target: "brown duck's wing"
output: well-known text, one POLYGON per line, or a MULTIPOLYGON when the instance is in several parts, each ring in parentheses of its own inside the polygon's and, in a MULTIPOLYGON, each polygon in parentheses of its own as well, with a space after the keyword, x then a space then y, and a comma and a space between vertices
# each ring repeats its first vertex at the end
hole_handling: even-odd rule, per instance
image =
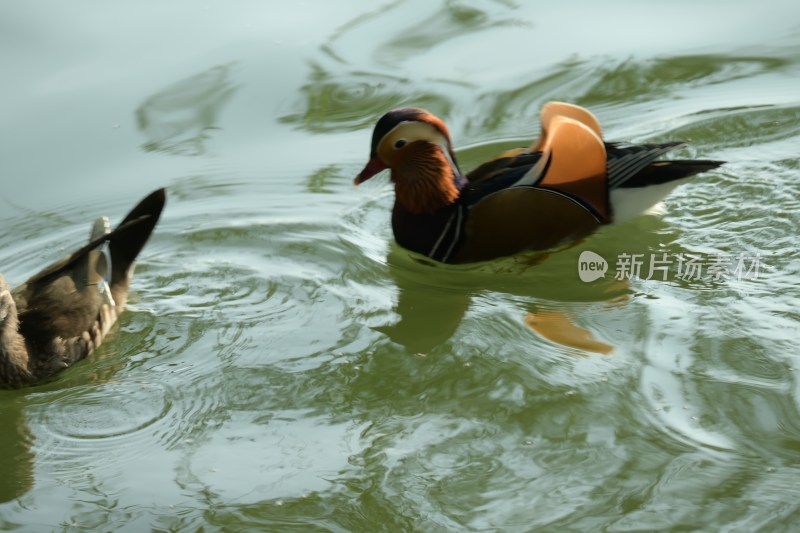
POLYGON ((467 174, 466 176, 468 183, 474 187, 480 187, 488 183, 495 181, 507 181, 507 176, 514 175, 519 179, 539 161, 541 157, 541 153, 529 153, 524 149, 520 148, 504 152, 493 159, 482 164, 467 174))
POLYGON ((74 288, 74 280, 65 275, 58 278, 39 291, 35 293, 32 306, 20 314, 19 332, 26 344, 28 356, 28 371, 38 380, 48 376, 67 367, 90 354, 101 344, 118 317, 117 308, 105 302, 96 286, 86 287, 82 290, 74 288))
POLYGON ((604 222, 610 221, 610 210, 608 196, 608 181, 606 177, 606 156, 605 145, 593 129, 581 122, 565 116, 549 117, 547 129, 543 129, 544 137, 536 143, 542 147, 542 152, 529 153, 523 150, 512 150, 491 161, 483 164, 468 175, 468 188, 465 192, 468 204, 472 204, 486 196, 506 188, 520 186, 534 186, 558 191, 573 197, 604 222))
POLYGON ((583 124, 596 134, 598 138, 603 139, 601 126, 597 118, 588 110, 580 106, 556 101, 552 101, 545 104, 540 112, 541 132, 539 139, 533 143, 528 151, 531 152, 543 151, 547 139, 550 135, 551 127, 556 117, 564 117, 569 118, 583 124))
POLYGON ((64 258, 50 265, 29 279, 25 284, 30 284, 44 279, 73 266, 89 252, 96 249, 105 242, 109 242, 110 253, 112 261, 112 284, 126 275, 128 269, 145 244, 157 222, 163 209, 166 199, 165 189, 158 189, 145 198, 124 218, 113 232, 104 233, 94 228, 91 236, 95 237, 86 245, 64 258))
POLYGON ((552 101, 545 104, 540 112, 541 130, 540 137, 528 148, 515 148, 504 151, 491 160, 479 166, 467 175, 468 182, 475 183, 492 179, 504 171, 525 166, 530 167, 538 161, 547 144, 552 141, 553 126, 557 124, 556 118, 567 118, 582 124, 595 134, 597 138, 602 139, 602 131, 599 121, 591 112, 580 106, 556 101, 552 101))
MULTIPOLYGON (((15 297, 30 289, 38 283, 45 283, 50 279, 62 275, 64 271, 68 271, 77 268, 81 268, 80 262, 85 260, 90 253, 100 248, 103 244, 111 239, 113 235, 117 234, 116 231, 114 233, 108 233, 96 238, 78 250, 67 256, 53 263, 30 278, 22 285, 14 289, 15 297)), ((117 231, 125 229, 121 224, 117 231)), ((135 222, 143 222, 144 219, 135 222)))
POLYGON ((590 234, 600 226, 601 221, 583 205, 570 196, 558 191, 526 186, 520 186, 504 189, 485 197, 471 208, 464 226, 464 241, 451 262, 458 263, 482 261, 515 254, 527 250, 544 250, 573 241, 590 234))
POLYGON ((473 182, 478 182, 489 179, 499 171, 522 166, 535 164, 553 135, 553 126, 557 124, 556 118, 567 118, 582 124, 595 134, 597 138, 602 139, 602 130, 598 120, 591 112, 582 107, 562 102, 552 101, 544 105, 540 114, 541 126, 541 132, 539 137, 529 148, 513 148, 500 153, 491 160, 481 165, 467 175, 468 181, 473 182))
POLYGON ((607 159, 605 145, 598 135, 585 124, 564 116, 556 116, 550 123, 547 137, 543 143, 543 162, 538 165, 543 171, 536 185, 565 193, 573 197, 594 211, 604 223, 610 221, 610 210, 608 194, 609 188, 606 171, 607 159))
POLYGON ((85 250, 78 256, 73 255, 66 259, 58 262, 59 268, 48 267, 46 275, 38 274, 12 292, 18 310, 20 323, 19 330, 29 345, 37 347, 33 352, 46 351, 51 342, 58 338, 63 340, 81 336, 85 331, 89 331, 99 316, 102 304, 110 304, 108 297, 104 292, 104 275, 105 269, 104 255, 96 248, 103 245, 106 239, 98 239, 99 243, 95 240, 95 248, 85 250))
POLYGON ((32 365, 38 367, 42 377, 88 355, 100 344, 126 303, 129 274, 133 261, 145 243, 158 220, 165 201, 165 193, 161 188, 140 202, 113 232, 101 235, 74 253, 42 270, 12 292, 19 314, 19 331, 27 343, 32 365))

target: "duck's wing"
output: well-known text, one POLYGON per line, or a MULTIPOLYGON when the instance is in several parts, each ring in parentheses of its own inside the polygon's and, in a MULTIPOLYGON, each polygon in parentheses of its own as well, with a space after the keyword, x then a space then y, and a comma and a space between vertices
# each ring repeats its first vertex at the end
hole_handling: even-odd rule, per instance
POLYGON ((521 186, 507 189, 489 195, 471 207, 464 223, 463 238, 460 246, 449 262, 464 263, 489 260, 530 250, 546 250, 573 242, 594 232, 601 224, 597 217, 582 204, 569 196, 552 190, 529 186, 521 186))
POLYGON ((557 117, 566 117, 585 125, 601 139, 603 138, 602 130, 598 119, 587 109, 583 107, 563 102, 551 101, 544 105, 540 113, 541 130, 540 137, 531 146, 527 152, 539 152, 544 150, 547 139, 550 135, 551 127, 557 117))
POLYGON ((42 270, 11 292, 18 310, 19 332, 25 340, 29 352, 31 369, 38 377, 43 377, 68 365, 92 352, 102 341, 126 303, 133 261, 144 245, 158 220, 165 201, 165 192, 162 188, 142 200, 128 215, 115 230, 107 233, 96 224, 92 234, 93 240, 82 248, 42 270))
MULTIPOLYGON (((551 190, 568 195, 583 205, 604 223, 610 219, 608 201, 608 182, 606 178, 606 166, 607 158, 605 144, 598 135, 599 127, 595 119, 591 126, 565 115, 552 115, 556 111, 548 104, 543 112, 542 137, 531 147, 541 151, 531 152, 526 149, 511 150, 482 165, 467 175, 468 184, 464 192, 465 199, 470 206, 492 194, 517 187, 534 186, 551 190)), ((567 108, 588 122, 594 116, 576 105, 567 108), (584 111, 589 117, 584 117, 579 111, 584 111)), ((564 107, 568 104, 554 103, 564 107)))
POLYGON ((482 164, 470 172, 466 176, 469 185, 476 189, 492 184, 504 183, 508 187, 521 177, 541 159, 541 153, 528 153, 527 149, 519 148, 504 152, 493 159, 482 164))
POLYGON ((607 160, 605 144, 593 129, 581 122, 565 116, 556 116, 550 121, 546 137, 542 142, 542 158, 527 174, 523 182, 567 195, 587 208, 603 223, 610 221, 610 211, 608 199, 607 160))
POLYGON ((0 386, 19 386, 35 380, 28 367, 28 354, 25 343, 18 330, 18 324, 17 307, 4 277, 0 274, 0 386))
POLYGON ((470 172, 467 176, 468 181, 472 183, 480 183, 500 178, 503 173, 517 171, 523 168, 530 169, 539 159, 542 152, 550 139, 554 120, 558 117, 569 118, 584 125, 596 135, 599 140, 603 138, 601 126, 597 118, 588 110, 580 106, 552 100, 544 105, 540 113, 541 130, 539 138, 528 148, 516 148, 507 150, 470 172))
MULTIPOLYGON (((723 162, 706 160, 657 161, 659 157, 685 144, 681 142, 638 145, 606 142, 602 140, 600 126, 593 114, 582 108, 554 101, 543 108, 542 116, 542 136, 528 149, 511 150, 482 165, 467 175, 468 183, 462 191, 460 202, 470 210, 464 224, 463 242, 453 260, 457 262, 477 261, 528 250, 541 250, 577 239, 590 233, 602 224, 610 223, 614 215, 610 197, 611 190, 655 185, 684 178, 719 166, 723 162)), ((650 201, 649 195, 643 195, 644 200, 650 201)))

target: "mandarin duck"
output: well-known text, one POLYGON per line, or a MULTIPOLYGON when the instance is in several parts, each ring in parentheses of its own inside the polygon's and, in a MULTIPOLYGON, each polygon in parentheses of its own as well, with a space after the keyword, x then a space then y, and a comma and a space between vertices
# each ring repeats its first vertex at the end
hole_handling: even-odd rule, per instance
POLYGON ((9 290, 6 280, 0 275, 0 386, 11 387, 34 384, 86 357, 103 342, 111 327, 125 307, 135 259, 145 244, 159 219, 166 197, 164 189, 159 189, 146 197, 126 216, 116 229, 110 231, 107 218, 101 217, 93 224, 89 243, 70 255, 50 265, 13 290, 9 290))
POLYGON ((635 144, 603 141, 599 122, 591 112, 579 106, 552 101, 542 108, 540 137, 530 147, 506 151, 464 175, 458 165, 448 129, 441 119, 421 108, 402 108, 391 110, 379 119, 373 131, 369 161, 355 179, 356 186, 388 168, 396 192, 391 222, 395 239, 400 246, 442 263, 467 263, 489 260, 525 251, 546 250, 575 242, 605 225, 630 219, 652 208, 685 178, 717 167, 725 162, 709 160, 658 160, 661 156, 687 143, 635 144))

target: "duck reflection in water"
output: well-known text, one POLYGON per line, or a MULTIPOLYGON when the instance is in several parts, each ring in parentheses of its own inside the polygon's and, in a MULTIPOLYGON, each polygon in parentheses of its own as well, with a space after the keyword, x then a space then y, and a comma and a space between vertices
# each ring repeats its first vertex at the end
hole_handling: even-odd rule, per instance
POLYGON ((33 437, 26 421, 24 411, 25 403, 22 397, 16 396, 12 391, 0 391, 0 439, 0 447, 3 451, 0 461, 0 503, 8 502, 22 496, 34 487, 34 453, 32 449, 33 437))
POLYGON ((374 328, 413 353, 426 353, 450 339, 455 333, 469 309, 474 297, 489 291, 523 297, 527 302, 521 311, 523 322, 540 337, 554 344, 567 353, 581 355, 610 353, 615 347, 600 340, 588 329, 577 324, 576 304, 613 303, 627 299, 629 287, 627 282, 612 280, 581 286, 566 299, 562 289, 566 279, 557 284, 546 281, 528 283, 530 276, 524 275, 546 260, 549 254, 524 255, 503 262, 501 266, 494 264, 487 266, 500 269, 511 264, 515 272, 491 272, 487 270, 471 270, 456 272, 463 278, 460 286, 440 282, 443 277, 453 276, 452 267, 431 263, 423 258, 411 257, 408 252, 394 244, 388 258, 389 270, 398 290, 395 312, 400 316, 396 322, 374 328))
POLYGON ((220 65, 170 85, 148 97, 135 112, 139 130, 148 138, 142 148, 147 151, 156 151, 172 155, 200 156, 207 152, 206 142, 212 130, 219 129, 218 123, 221 112, 237 90, 237 86, 230 81, 232 65, 220 65))

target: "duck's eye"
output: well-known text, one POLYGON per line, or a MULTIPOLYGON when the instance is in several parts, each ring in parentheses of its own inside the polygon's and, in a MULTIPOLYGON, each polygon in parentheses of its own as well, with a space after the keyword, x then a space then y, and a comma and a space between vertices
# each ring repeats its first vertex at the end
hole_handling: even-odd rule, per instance
POLYGON ((396 149, 400 149, 404 147, 407 143, 408 142, 404 139, 398 139, 394 144, 394 148, 396 149))

